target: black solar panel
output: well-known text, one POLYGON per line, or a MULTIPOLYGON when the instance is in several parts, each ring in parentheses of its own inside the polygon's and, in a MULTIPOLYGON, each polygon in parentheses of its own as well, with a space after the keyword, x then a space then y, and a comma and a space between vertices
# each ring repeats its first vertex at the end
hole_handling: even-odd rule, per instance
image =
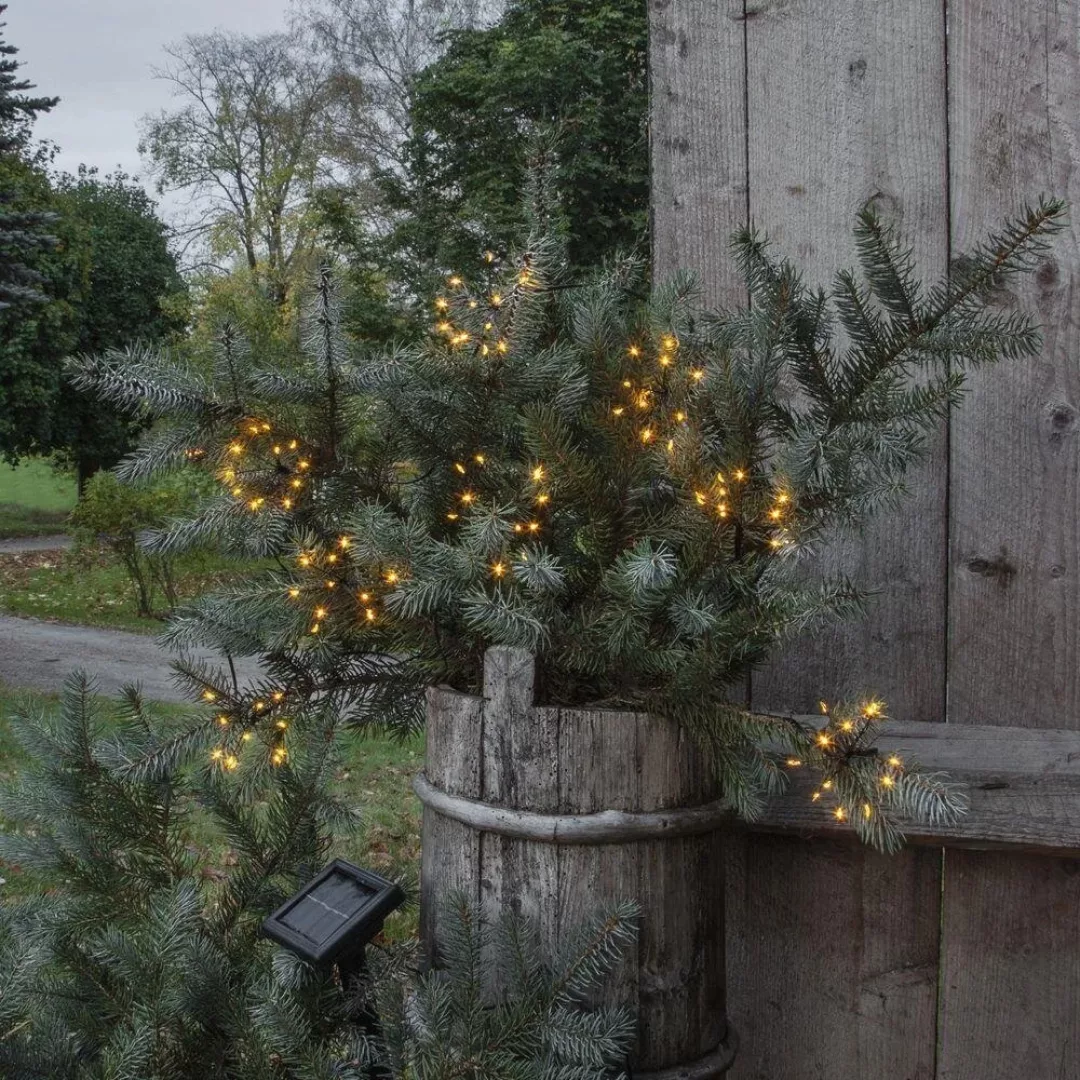
POLYGON ((318 963, 331 962, 339 956, 355 952, 379 932, 386 916, 404 901, 403 894, 394 883, 343 860, 336 860, 263 922, 264 933, 307 960, 318 963))
POLYGON ((331 875, 310 891, 303 894, 297 903, 281 917, 281 922, 318 946, 329 940, 377 894, 376 890, 335 868, 331 875))

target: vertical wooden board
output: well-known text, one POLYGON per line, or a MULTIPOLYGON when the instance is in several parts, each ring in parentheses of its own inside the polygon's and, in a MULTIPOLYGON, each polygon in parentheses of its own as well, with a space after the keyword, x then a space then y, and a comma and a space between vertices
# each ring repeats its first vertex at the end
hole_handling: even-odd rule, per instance
POLYGON ((687 1064, 713 1051, 727 1035, 725 979, 723 834, 711 834, 639 843, 640 891, 644 920, 639 945, 639 999, 641 1020, 641 1067, 676 1062, 687 1064))
POLYGON ((1080 862, 1008 854, 950 851, 948 855, 945 901, 941 1039, 938 1080, 1073 1080, 1080 1072, 1080 862))
MULTIPOLYGON (((609 710, 565 710, 560 723, 559 766, 560 781, 558 810, 593 812, 605 809, 636 810, 641 804, 637 715, 609 710)), ((564 936, 605 908, 622 901, 642 902, 642 886, 637 845, 563 845, 556 848, 559 871, 556 918, 564 936)), ((640 938, 628 951, 623 964, 605 988, 605 995, 639 1013, 638 980, 640 948, 640 938)))
MULTIPOLYGON (((1080 260, 1077 225, 1055 241, 1053 254, 1032 277, 1010 282, 999 303, 1033 309, 1044 325, 1045 345, 1040 358, 978 374, 952 429, 949 721, 1075 728, 1080 722, 1080 646, 1078 478, 1078 318, 1073 291, 1080 260)), ((1076 1076, 1080 1041, 1080 945, 1076 864, 997 854, 948 851, 943 928, 945 971, 942 990, 939 1066, 941 1080, 1004 1080, 1019 1076, 1053 1080, 1076 1076)), ((1075 208, 1080 200, 1079 7, 1050 0, 955 0, 950 5, 950 114, 954 249, 960 252, 1022 203, 1045 191, 1067 197, 1075 208)))
MULTIPOLYGON (((482 699, 447 690, 431 689, 427 696, 427 737, 426 776, 434 786, 451 794, 472 798, 480 796, 480 750, 482 719, 482 699)), ((473 829, 425 809, 423 813, 421 845, 422 861, 420 888, 420 931, 427 955, 433 957, 440 903, 452 892, 462 891, 475 903, 479 902, 480 856, 480 837, 473 829)))
POLYGON ((650 22, 651 143, 653 263, 658 279, 678 269, 699 274, 708 305, 739 303, 745 295, 729 253, 729 236, 745 222, 746 194, 743 0, 649 0, 650 22))
MULTIPOLYGON (((857 210, 870 199, 914 248, 919 270, 932 279, 944 274, 947 263, 947 179, 944 22, 941 0, 911 0, 903 4, 868 4, 858 0, 769 0, 754 3, 747 27, 749 214, 817 285, 829 286, 835 271, 856 261, 852 230, 857 210)), ((741 1046, 732 1075, 750 1080, 862 1080, 869 1076, 929 1080, 933 1071, 940 856, 934 851, 909 851, 887 861, 859 847, 748 836, 731 842, 728 859, 729 1007, 741 1046)), ((871 526, 856 539, 836 541, 817 564, 826 572, 840 570, 878 594, 864 619, 813 632, 792 644, 752 679, 754 707, 813 710, 818 700, 874 692, 883 696, 899 719, 940 720, 944 712, 946 517, 944 434, 940 435, 928 465, 910 480, 915 496, 901 511, 871 526)))
POLYGON ((938 934, 940 852, 921 850, 898 860, 865 852, 847 843, 783 837, 747 836, 730 840, 733 857, 728 861, 729 977, 729 1015, 741 1043, 729 1080, 933 1080, 938 934))
POLYGON ((954 247, 959 252, 974 244, 1007 215, 1045 191, 1070 199, 1073 227, 1054 239, 1052 255, 1034 275, 1011 280, 1000 299, 1002 308, 1018 305, 1034 313, 1043 325, 1044 347, 1038 360, 1004 364, 973 376, 969 397, 953 422, 952 440, 952 567, 949 718, 961 722, 1071 727, 1080 722, 1080 523, 1080 316, 1074 291, 1080 269, 1080 118, 1075 104, 1080 97, 1080 11, 1076 4, 1041 0, 966 0, 951 5, 950 64, 954 247))
MULTIPOLYGON (((714 1050, 726 1035, 723 890, 724 868, 721 833, 655 840, 637 845, 644 922, 639 947, 639 996, 642 1020, 641 1051, 643 1062, 688 1063, 714 1050)), ((669 722, 637 714, 638 810, 702 804, 719 797, 715 777, 690 734, 669 722)))
MULTIPOLYGON (((747 23, 750 215, 817 285, 829 287, 837 270, 857 263, 852 231, 857 211, 870 200, 914 248, 921 274, 935 281, 946 272, 948 244, 944 32, 941 0, 910 0, 902 4, 869 4, 861 0, 776 0, 754 4, 756 15, 747 23)), ((841 571, 875 594, 866 617, 819 629, 797 641, 753 678, 754 706, 780 709, 805 708, 824 698, 877 692, 899 720, 941 720, 944 700, 946 526, 945 433, 940 434, 930 462, 909 479, 912 496, 898 513, 887 515, 855 538, 838 541, 818 563, 824 571, 841 571)))

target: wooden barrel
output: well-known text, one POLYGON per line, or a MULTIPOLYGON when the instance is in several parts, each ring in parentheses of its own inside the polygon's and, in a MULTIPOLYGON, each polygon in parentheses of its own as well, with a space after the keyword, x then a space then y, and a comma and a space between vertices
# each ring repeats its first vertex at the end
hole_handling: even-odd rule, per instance
POLYGON ((534 706, 534 660, 522 649, 489 649, 485 661, 483 699, 439 688, 428 692, 427 769, 415 782, 423 807, 421 931, 428 949, 438 949, 438 900, 453 890, 464 891, 489 918, 511 909, 535 920, 548 947, 557 949, 562 935, 609 902, 631 899, 642 907, 641 936, 616 980, 603 991, 606 1000, 631 1005, 639 1019, 638 1041, 631 1058, 634 1076, 709 1078, 726 1072, 734 1054, 734 1039, 726 1021, 722 842, 719 830, 726 817, 713 780, 692 739, 674 725, 638 713, 534 706))

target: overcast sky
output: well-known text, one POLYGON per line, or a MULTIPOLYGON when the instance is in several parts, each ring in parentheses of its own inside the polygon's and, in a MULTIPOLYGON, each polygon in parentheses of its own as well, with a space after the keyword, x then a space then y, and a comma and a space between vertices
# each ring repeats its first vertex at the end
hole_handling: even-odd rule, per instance
POLYGON ((8 0, 8 9, 0 18, 7 23, 5 39, 19 49, 20 75, 36 83, 40 93, 63 99, 51 113, 40 117, 35 126, 36 136, 57 142, 62 152, 57 165, 73 173, 80 163, 98 166, 104 173, 119 166, 133 175, 142 172, 137 146, 139 117, 169 105, 168 86, 152 77, 151 67, 163 65, 162 46, 189 34, 223 28, 252 34, 283 28, 289 0, 8 0))

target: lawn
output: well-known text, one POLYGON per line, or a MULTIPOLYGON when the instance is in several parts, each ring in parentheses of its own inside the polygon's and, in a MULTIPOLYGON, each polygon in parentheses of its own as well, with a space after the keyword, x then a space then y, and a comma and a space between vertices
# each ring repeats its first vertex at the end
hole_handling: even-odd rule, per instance
MULTIPOLYGON (((418 738, 404 744, 382 737, 347 735, 346 759, 348 764, 335 778, 340 793, 362 808, 363 824, 357 832, 336 837, 334 854, 384 874, 414 871, 419 861, 420 837, 419 805, 411 789, 412 776, 423 763, 423 740, 418 738)), ((10 712, 21 706, 56 708, 57 696, 18 690, 0 684, 0 785, 10 781, 27 761, 10 733, 10 712)), ((209 826, 200 827, 197 811, 191 830, 191 850, 196 853, 206 876, 224 875, 235 862, 235 854, 209 826)), ((0 901, 13 900, 37 887, 30 875, 0 863, 0 901)), ((387 930, 399 935, 415 932, 415 912, 405 912, 387 930)), ((162 714, 177 716, 188 707, 180 705, 159 705, 162 714)))
POLYGON ((0 538, 46 535, 64 532, 67 516, 76 503, 76 486, 73 477, 55 472, 49 462, 39 459, 28 459, 15 468, 0 462, 0 538))
MULTIPOLYGON (((161 617, 145 618, 137 615, 132 586, 123 570, 104 551, 87 555, 68 552, 47 551, 0 555, 0 611, 8 614, 74 624, 127 630, 152 634, 162 630, 161 617)), ((207 555, 193 555, 178 560, 179 591, 182 597, 194 597, 240 574, 250 573, 252 568, 207 555)))

